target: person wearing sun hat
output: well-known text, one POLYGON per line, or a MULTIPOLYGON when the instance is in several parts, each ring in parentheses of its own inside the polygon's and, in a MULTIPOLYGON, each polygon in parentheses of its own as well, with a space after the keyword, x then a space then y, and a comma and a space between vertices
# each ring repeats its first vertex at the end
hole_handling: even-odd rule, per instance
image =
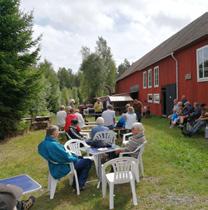
POLYGON ((6 184, 8 185, 2 184, 0 184, 0 210, 27 210, 31 208, 34 204, 35 200, 35 197, 31 196, 30 196, 28 200, 24 201, 19 201, 20 198, 23 192, 21 188, 14 185, 6 184))

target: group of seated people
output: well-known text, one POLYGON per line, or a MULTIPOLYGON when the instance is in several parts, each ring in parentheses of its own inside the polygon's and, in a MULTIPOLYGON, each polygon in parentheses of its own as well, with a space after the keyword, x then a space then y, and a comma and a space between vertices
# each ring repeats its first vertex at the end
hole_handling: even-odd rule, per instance
POLYGON ((208 119, 208 111, 206 105, 195 102, 194 102, 193 106, 186 98, 184 94, 180 102, 176 99, 174 99, 174 103, 173 112, 169 117, 171 123, 170 128, 172 128, 176 126, 177 125, 181 128, 184 135, 191 136, 197 133, 201 128, 206 126, 206 122, 208 119))
MULTIPOLYGON (((63 177, 69 173, 71 169, 68 163, 73 162, 77 172, 80 189, 81 190, 85 189, 85 184, 92 164, 92 160, 90 159, 79 157, 71 153, 71 154, 66 151, 63 145, 59 142, 58 138, 59 134, 59 127, 55 125, 52 125, 47 128, 46 133, 45 139, 39 144, 38 149, 39 153, 42 157, 48 161, 49 170, 51 174, 55 179, 59 179, 63 177)), ((130 137, 128 142, 124 146, 113 154, 108 157, 113 158, 118 157, 119 153, 124 152, 132 152, 145 141, 144 132, 144 128, 142 124, 136 121, 132 126, 132 137, 130 137)), ((104 125, 104 120, 102 117, 98 117, 96 121, 96 126, 91 129, 90 135, 91 141, 97 132, 103 131, 107 131, 110 129, 104 125)), ((87 140, 82 137, 79 133, 76 128, 77 124, 77 120, 72 120, 72 125, 68 127, 70 129, 69 133, 77 133, 74 135, 80 135, 80 139, 81 139, 87 143, 87 140), (73 129, 70 128, 73 127, 73 129)), ((73 183, 73 187, 75 190, 75 179, 73 183)), ((76 137, 77 140, 77 136, 76 137)))

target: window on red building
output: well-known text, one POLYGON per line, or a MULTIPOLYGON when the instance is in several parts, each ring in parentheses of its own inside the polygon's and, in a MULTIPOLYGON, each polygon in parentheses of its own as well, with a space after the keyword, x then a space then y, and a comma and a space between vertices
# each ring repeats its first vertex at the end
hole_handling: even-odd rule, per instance
POLYGON ((143 88, 146 88, 147 86, 147 72, 145 72, 147 71, 143 72, 143 88))
POLYGON ((154 87, 159 87, 159 66, 155 66, 157 67, 154 67, 154 87))
POLYGON ((151 88, 152 86, 152 69, 149 69, 148 72, 148 88, 151 88))
POLYGON ((197 74, 198 82, 208 81, 208 45, 205 46, 201 48, 197 49, 197 74))

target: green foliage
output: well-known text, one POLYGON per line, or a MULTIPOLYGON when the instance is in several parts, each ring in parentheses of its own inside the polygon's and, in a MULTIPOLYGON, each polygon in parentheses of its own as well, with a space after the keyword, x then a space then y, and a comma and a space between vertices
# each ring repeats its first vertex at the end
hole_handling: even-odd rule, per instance
POLYGON ((93 98, 95 97, 102 94, 104 83, 102 71, 102 62, 100 58, 97 54, 93 53, 94 54, 90 54, 83 62, 81 66, 80 70, 82 73, 81 75, 80 73, 81 79, 81 93, 84 99, 85 98, 91 100, 95 99, 93 98))
POLYGON ((95 53, 90 53, 90 49, 86 47, 82 47, 81 51, 83 60, 80 69, 79 75, 81 83, 81 93, 82 99, 92 101, 95 97, 103 95, 108 95, 110 94, 108 90, 111 90, 112 93, 115 85, 116 70, 116 66, 112 56, 110 47, 107 45, 107 41, 101 37, 98 37, 98 41, 96 43, 95 53))
POLYGON ((2 139, 17 129, 17 123, 28 110, 31 103, 31 100, 38 91, 38 81, 40 77, 39 72, 30 67, 36 62, 38 54, 39 48, 37 47, 40 37, 34 41, 32 38, 32 14, 24 14, 19 9, 19 0, 1 0, 0 3, 0 68, 0 76, 0 139, 2 139))
POLYGON ((45 95, 47 104, 47 109, 51 112, 55 112, 58 110, 60 103, 60 95, 59 80, 56 73, 53 68, 52 64, 46 60, 45 61, 39 64, 38 68, 43 74, 45 79, 46 93, 45 95))
MULTIPOLYGON (((101 58, 102 66, 102 71, 103 75, 102 75, 105 82, 106 87, 107 86, 113 90, 115 85, 116 71, 116 67, 115 62, 112 57, 111 50, 111 48, 107 45, 107 41, 101 37, 98 37, 98 41, 96 43, 96 54, 101 58)), ((104 91, 104 94, 109 94, 108 91, 104 91)))
POLYGON ((117 77, 124 73, 130 66, 130 62, 125 58, 123 62, 123 63, 120 64, 117 69, 117 77))
POLYGON ((59 68, 57 75, 60 83, 60 89, 63 89, 64 87, 68 88, 72 88, 74 85, 72 70, 70 69, 63 68, 59 68))

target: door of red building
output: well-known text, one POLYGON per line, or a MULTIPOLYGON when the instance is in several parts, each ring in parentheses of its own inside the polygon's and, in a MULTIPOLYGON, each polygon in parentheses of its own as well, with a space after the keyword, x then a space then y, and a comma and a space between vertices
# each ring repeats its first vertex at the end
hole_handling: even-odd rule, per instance
POLYGON ((171 84, 164 86, 162 89, 162 114, 166 116, 170 115, 172 112, 174 102, 173 104, 173 102, 176 97, 176 84, 171 84))

